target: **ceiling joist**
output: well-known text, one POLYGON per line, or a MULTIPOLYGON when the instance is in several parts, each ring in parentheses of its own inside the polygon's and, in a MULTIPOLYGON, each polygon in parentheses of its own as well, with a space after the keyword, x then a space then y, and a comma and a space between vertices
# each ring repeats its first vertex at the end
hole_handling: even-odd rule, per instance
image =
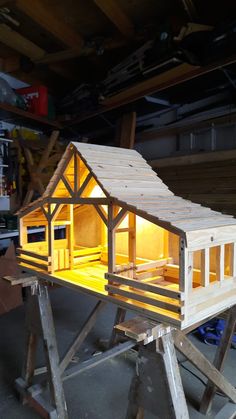
POLYGON ((95 3, 107 17, 118 29, 126 38, 133 38, 134 36, 134 27, 132 23, 125 13, 122 10, 117 3, 117 1, 111 0, 94 0, 95 3))
POLYGON ((83 39, 80 35, 70 28, 70 26, 65 23, 58 18, 45 7, 40 0, 34 0, 33 3, 27 0, 16 0, 16 7, 29 17, 39 25, 50 33, 68 47, 73 48, 79 49, 80 51, 84 43, 83 39))
POLYGON ((38 60, 44 56, 45 55, 45 51, 23 36, 17 32, 13 30, 8 26, 5 24, 0 24, 0 39, 2 43, 13 49, 23 55, 28 57, 33 61, 38 60))
MULTIPOLYGON (((38 60, 46 55, 46 53, 43 49, 39 47, 29 40, 17 32, 13 30, 4 24, 0 24, 0 36, 1 42, 21 54, 31 59, 31 61, 36 63, 38 60)), ((57 73, 64 78, 69 79, 75 81, 74 75, 70 73, 69 68, 66 72, 60 65, 55 64, 49 67, 52 71, 57 73)), ((17 58, 16 60, 14 71, 17 71, 17 58)), ((20 61, 18 58, 18 68, 20 71, 20 61)))

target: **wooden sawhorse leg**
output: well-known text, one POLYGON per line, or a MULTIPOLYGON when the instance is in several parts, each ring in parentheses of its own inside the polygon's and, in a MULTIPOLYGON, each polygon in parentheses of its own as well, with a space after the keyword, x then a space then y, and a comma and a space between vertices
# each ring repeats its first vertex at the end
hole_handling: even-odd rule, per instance
MULTIPOLYGON (((236 305, 229 310, 228 315, 226 322, 224 331, 220 341, 220 345, 218 346, 213 364, 217 370, 222 371, 223 369, 227 354, 230 348, 233 336, 235 332, 236 320, 236 305)), ((210 413, 214 396, 216 392, 217 388, 211 381, 208 381, 200 406, 200 412, 206 415, 210 413)))
POLYGON ((62 382, 59 364, 59 357, 57 347, 54 325, 50 301, 47 286, 36 281, 34 285, 28 287, 27 292, 26 324, 27 330, 27 347, 26 358, 21 377, 16 380, 16 387, 22 396, 24 401, 32 405, 39 412, 42 417, 53 419, 68 419, 67 409, 62 382), (43 399, 42 395, 44 388, 39 385, 32 385, 35 368, 35 363, 37 344, 39 338, 43 339, 43 345, 45 354, 48 378, 52 403, 52 407, 43 399))
POLYGON ((158 417, 165 419, 189 419, 189 416, 181 379, 173 341, 171 333, 169 333, 160 337, 152 344, 146 346, 140 346, 136 368, 137 372, 132 382, 129 397, 129 405, 126 419, 138 419, 144 418, 144 411, 148 410, 158 417))
POLYGON ((141 317, 137 317, 116 326, 116 330, 128 337, 133 339, 139 344, 139 351, 136 366, 136 372, 132 381, 129 396, 129 404, 126 419, 143 419, 145 410, 149 411, 162 419, 189 419, 188 411, 184 393, 178 364, 172 334, 172 328, 167 325, 157 323, 141 317))
MULTIPOLYGON (((28 286, 26 284, 26 331, 27 335, 25 360, 21 377, 16 380, 16 387, 22 397, 24 403, 28 403, 37 410, 41 417, 52 419, 68 419, 66 403, 62 384, 65 377, 65 370, 95 324, 99 313, 106 303, 99 301, 88 317, 83 326, 63 356, 61 361, 59 361, 55 331, 50 300, 48 293, 48 287, 41 282, 37 280, 37 277, 30 277, 31 281, 28 286), (38 340, 42 338, 46 361, 46 367, 36 369, 35 365, 38 340), (33 384, 33 379, 35 375, 45 374, 47 372, 47 380, 44 380, 42 384, 33 384), (44 397, 46 392, 45 383, 49 385, 51 400, 49 401, 44 397)), ((122 348, 118 348, 117 353, 124 351, 127 346, 122 348)), ((128 348, 133 346, 133 343, 128 345, 128 348)), ((21 279, 27 281, 27 277, 21 279)), ((112 354, 106 355, 104 359, 112 354)), ((73 375, 75 375, 74 367, 73 369, 73 375)), ((114 351, 114 356, 116 355, 116 351, 114 351)), ((68 371, 66 377, 68 380, 68 371)))
MULTIPOLYGON (((138 419, 140 412, 139 408, 150 411, 163 419, 185 419, 189 418, 187 407, 175 351, 175 347, 211 382, 214 388, 217 388, 236 405, 236 390, 221 373, 193 344, 185 335, 183 332, 168 325, 157 323, 141 317, 136 317, 115 327, 120 333, 124 333, 128 337, 134 339, 140 345, 137 363, 137 373, 132 382, 129 399, 129 405, 126 419, 138 419)), ((228 330, 227 327, 223 338, 231 342, 232 332, 235 325, 235 307, 228 319, 228 330)), ((222 351, 219 349, 221 362, 224 357, 222 351)))
POLYGON ((112 332, 108 346, 110 348, 114 347, 118 342, 118 335, 116 330, 115 327, 117 325, 124 322, 126 314, 126 310, 122 308, 118 307, 116 311, 116 312, 113 329, 112 328, 112 332))

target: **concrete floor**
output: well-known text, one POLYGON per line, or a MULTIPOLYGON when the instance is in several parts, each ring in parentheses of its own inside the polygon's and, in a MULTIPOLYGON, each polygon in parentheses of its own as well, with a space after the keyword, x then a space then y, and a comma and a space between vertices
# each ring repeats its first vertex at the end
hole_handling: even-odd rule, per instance
MULTIPOLYGON (((130 352, 109 361, 70 380, 65 383, 65 391, 70 419, 124 419, 127 407, 127 396, 135 365, 135 354, 130 352)), ((22 363, 24 346, 24 308, 21 307, 0 317, 0 419, 35 419, 39 416, 30 408, 26 406, 21 406, 14 392, 14 379, 20 375, 22 363)), ((83 323, 96 302, 94 298, 77 293, 67 289, 60 288, 51 293, 52 304, 60 354, 64 352, 83 323)), ((87 339, 78 354, 78 360, 83 360, 89 357, 98 348, 96 344, 100 338, 106 340, 110 336, 116 308, 112 305, 108 304, 99 316, 96 326, 87 339)), ((204 389, 203 383, 181 367, 181 373, 188 404, 191 419, 199 419, 205 417, 196 411, 204 389)), ((235 359, 236 351, 232 349, 228 357, 225 369, 225 374, 232 384, 236 385, 236 376, 235 359)), ((200 342, 193 336, 192 338, 197 347, 212 361, 216 347, 208 346, 200 342)), ((225 397, 215 396, 213 413, 217 412, 226 402, 225 397)), ((204 379, 187 361, 183 363, 200 377, 204 379)), ((147 412, 144 419, 154 419, 153 415, 147 412)), ((43 365, 43 360, 39 355, 39 365, 43 365)), ((164 412, 160 419, 168 419, 164 412)))

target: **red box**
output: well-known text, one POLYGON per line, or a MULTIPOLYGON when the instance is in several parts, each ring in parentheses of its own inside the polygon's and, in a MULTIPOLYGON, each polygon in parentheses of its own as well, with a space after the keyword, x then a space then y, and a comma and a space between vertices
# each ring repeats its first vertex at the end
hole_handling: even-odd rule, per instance
POLYGON ((48 90, 46 86, 41 85, 39 86, 33 86, 25 88, 16 89, 16 92, 23 97, 27 104, 29 112, 42 116, 48 116, 48 90))

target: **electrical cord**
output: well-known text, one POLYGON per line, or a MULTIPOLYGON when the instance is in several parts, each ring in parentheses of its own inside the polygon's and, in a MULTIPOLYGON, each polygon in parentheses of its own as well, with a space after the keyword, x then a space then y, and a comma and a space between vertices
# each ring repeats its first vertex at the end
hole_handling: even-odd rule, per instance
MULTIPOLYGON (((206 387, 207 384, 204 381, 204 380, 191 370, 183 364, 186 362, 188 362, 188 360, 183 360, 185 361, 179 362, 179 364, 180 366, 195 377, 197 379, 206 387)), ((227 397, 227 396, 218 390, 216 392, 217 396, 218 395, 222 397, 228 398, 227 397)))

